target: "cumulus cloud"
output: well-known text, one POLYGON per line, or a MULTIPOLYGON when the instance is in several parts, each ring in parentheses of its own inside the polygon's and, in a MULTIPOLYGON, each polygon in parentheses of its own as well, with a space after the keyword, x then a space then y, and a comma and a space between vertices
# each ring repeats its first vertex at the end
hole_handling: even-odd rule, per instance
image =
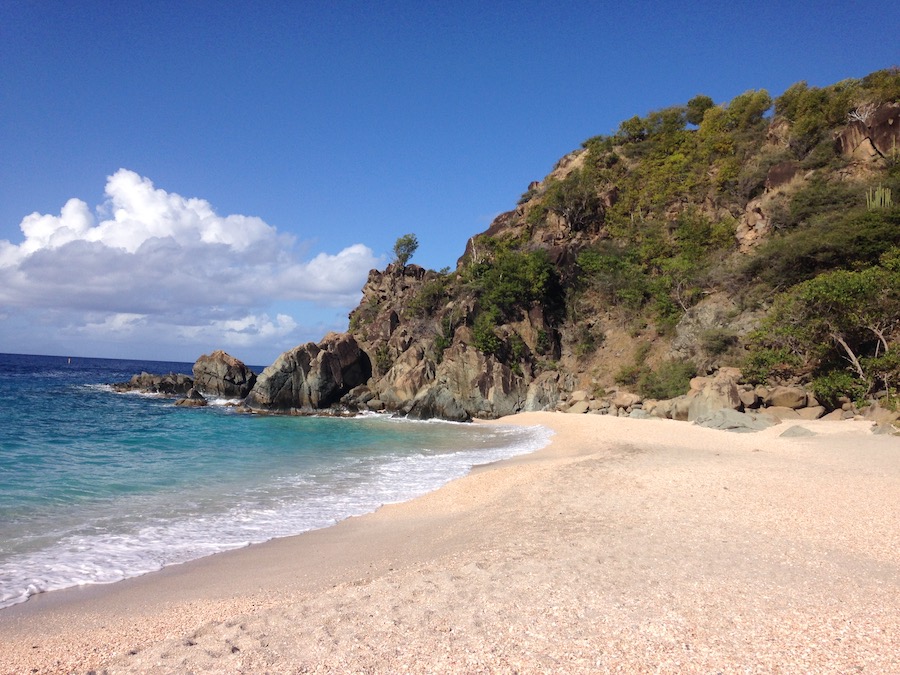
POLYGON ((200 339, 238 344, 287 336, 299 326, 294 318, 279 312, 271 319, 266 309, 279 302, 306 301, 322 306, 349 307, 357 301, 368 270, 384 262, 366 246, 357 243, 335 253, 319 253, 307 261, 298 258, 293 237, 281 233, 255 216, 217 214, 208 200, 184 197, 155 187, 149 179, 122 168, 107 179, 104 203, 94 210, 78 198, 69 199, 57 215, 33 213, 22 220, 20 227, 24 238, 20 243, 0 240, 0 313, 18 308, 83 312, 82 332, 127 335, 155 326, 170 326, 185 339, 200 339))

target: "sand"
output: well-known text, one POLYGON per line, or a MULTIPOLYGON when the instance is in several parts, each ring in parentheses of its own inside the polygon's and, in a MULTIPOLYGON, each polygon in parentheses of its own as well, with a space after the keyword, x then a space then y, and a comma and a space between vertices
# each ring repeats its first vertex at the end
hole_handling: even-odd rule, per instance
POLYGON ((0 613, 0 673, 56 672, 227 673, 606 673, 900 672, 900 438, 871 435, 871 422, 801 422, 814 436, 781 438, 790 422, 751 435, 714 431, 679 422, 529 412, 500 422, 548 426, 556 432, 550 447, 520 458, 483 467, 429 495, 318 531, 222 554, 108 586, 48 593, 0 613))

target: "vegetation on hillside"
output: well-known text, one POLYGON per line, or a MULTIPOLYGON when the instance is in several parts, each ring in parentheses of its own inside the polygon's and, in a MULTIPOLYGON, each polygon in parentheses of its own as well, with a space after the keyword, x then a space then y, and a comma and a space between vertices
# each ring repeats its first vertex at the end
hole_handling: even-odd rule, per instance
MULTIPOLYGON (((900 70, 894 68, 819 89, 799 82, 774 99, 764 90, 751 90, 720 106, 702 93, 684 104, 624 120, 614 134, 592 137, 523 195, 515 211, 500 216, 487 232, 473 238, 456 272, 430 277, 406 310, 414 317, 435 317, 438 353, 448 346, 457 327, 467 324, 475 347, 521 373, 523 368, 556 368, 560 358, 577 370, 590 369, 651 396, 674 396, 696 372, 713 364, 742 366, 748 382, 789 381, 810 384, 824 402, 874 397, 896 402, 900 371, 900 210, 893 199, 900 194, 900 153, 895 146, 881 156, 862 159, 843 153, 836 137, 851 124, 866 125, 883 106, 900 102, 900 70), (688 312, 714 293, 727 296, 740 316, 763 317, 758 331, 751 335, 726 323, 708 326, 694 339, 696 354, 687 357, 666 351, 688 312), (614 326, 644 340, 615 363, 591 360, 614 326), (441 309, 459 298, 452 315, 441 309), (760 222, 763 232, 751 232, 760 222)), ((394 252, 404 265, 415 246, 394 252)))

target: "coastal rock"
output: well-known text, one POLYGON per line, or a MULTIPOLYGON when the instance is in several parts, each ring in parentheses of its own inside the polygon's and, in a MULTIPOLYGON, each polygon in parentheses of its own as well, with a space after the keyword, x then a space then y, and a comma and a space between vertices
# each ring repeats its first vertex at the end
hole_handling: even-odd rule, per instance
POLYGON ((508 366, 466 344, 458 343, 447 349, 441 363, 436 370, 434 381, 417 396, 409 413, 411 417, 424 418, 429 416, 455 420, 463 419, 463 411, 467 417, 491 418, 515 413, 523 409, 527 390, 522 379, 514 375, 508 366))
POLYGON ((192 378, 188 375, 171 372, 163 375, 152 374, 145 372, 133 376, 128 382, 116 383, 111 385, 114 390, 120 392, 137 392, 170 396, 185 396, 194 386, 192 378))
POLYGON ((244 401, 244 406, 251 410, 271 411, 312 410, 326 408, 336 403, 353 388, 366 382, 372 373, 369 357, 361 350, 353 337, 345 333, 330 333, 318 344, 310 342, 283 353, 275 362, 260 374, 253 388, 244 401))
POLYGON ((186 397, 178 400, 175 403, 176 406, 185 407, 201 407, 209 405, 206 399, 196 388, 191 388, 187 393, 186 397))
POLYGON ((242 362, 221 350, 217 350, 210 354, 201 356, 195 363, 193 367, 194 386, 208 395, 238 398, 244 398, 248 395, 256 381, 256 374, 242 362))

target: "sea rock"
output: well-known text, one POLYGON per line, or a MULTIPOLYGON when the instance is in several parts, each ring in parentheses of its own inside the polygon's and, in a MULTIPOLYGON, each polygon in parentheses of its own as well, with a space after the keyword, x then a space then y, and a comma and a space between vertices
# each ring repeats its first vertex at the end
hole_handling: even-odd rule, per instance
POLYGON ((187 407, 200 407, 207 406, 208 402, 204 396, 195 388, 191 388, 187 393, 186 397, 178 400, 175 403, 176 406, 187 407))
POLYGON ((256 381, 257 376, 244 363, 221 350, 217 350, 208 355, 202 355, 195 363, 193 367, 194 386, 208 395, 236 398, 244 398, 248 395, 256 381))
POLYGON ((801 417, 797 410, 784 406, 770 406, 764 409, 765 413, 779 420, 801 419, 801 417))
POLYGON ((589 402, 585 400, 581 400, 575 402, 567 411, 568 413, 573 414, 583 414, 587 412, 590 408, 589 402))
POLYGON ((137 392, 170 396, 185 396, 194 385, 192 378, 188 375, 171 372, 164 375, 152 374, 144 372, 133 376, 128 382, 116 383, 111 385, 116 392, 137 392))
POLYGON ((371 363, 368 356, 361 350, 353 337, 345 333, 330 333, 317 344, 311 342, 297 347, 284 353, 260 374, 253 388, 244 401, 244 406, 250 410, 271 411, 312 410, 326 408, 336 403, 353 388, 366 382, 372 373, 371 363))

